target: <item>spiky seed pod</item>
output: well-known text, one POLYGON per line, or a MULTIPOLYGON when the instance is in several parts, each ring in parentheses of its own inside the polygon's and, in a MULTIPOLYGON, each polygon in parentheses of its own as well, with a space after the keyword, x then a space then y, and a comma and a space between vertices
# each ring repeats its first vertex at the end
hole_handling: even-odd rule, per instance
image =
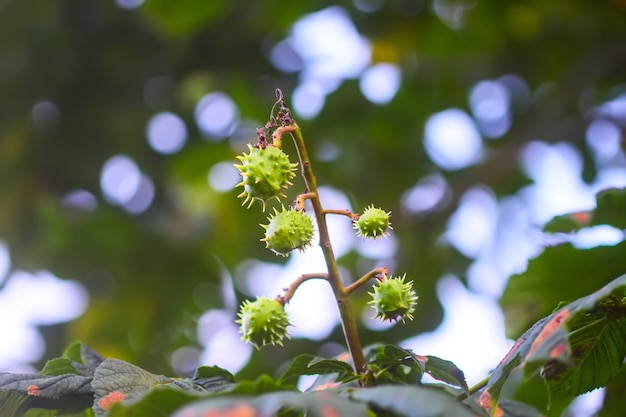
POLYGON ((240 319, 236 321, 240 326, 240 331, 243 340, 253 345, 258 349, 269 344, 273 345, 277 344, 282 346, 282 339, 288 336, 287 328, 290 324, 283 305, 276 300, 260 296, 253 302, 248 300, 244 301, 238 315, 240 319))
POLYGON ((270 145, 263 148, 254 148, 248 143, 249 153, 236 157, 241 161, 241 165, 233 165, 239 170, 243 180, 236 186, 243 186, 244 190, 238 197, 244 198, 243 205, 248 204, 248 208, 251 207, 255 200, 261 201, 265 210, 267 200, 274 198, 279 199, 285 196, 281 190, 293 184, 289 181, 294 178, 297 163, 291 163, 288 156, 280 149, 270 145))
POLYGON ((365 209, 363 213, 353 223, 353 227, 357 232, 357 236, 365 238, 371 238, 375 239, 379 237, 388 237, 388 230, 392 228, 390 224, 390 219, 391 213, 375 207, 372 205, 365 209))
POLYGON ((278 255, 286 256, 295 249, 303 250, 310 245, 314 232, 314 228, 312 219, 302 211, 291 209, 285 209, 284 206, 280 212, 274 209, 275 213, 268 218, 269 222, 267 225, 261 225, 265 230, 265 237, 260 240, 266 243, 266 248, 270 249, 278 255))
POLYGON ((405 275, 401 277, 389 277, 385 275, 373 288, 373 292, 368 294, 372 296, 372 300, 367 304, 371 304, 376 311, 375 317, 384 322, 385 320, 394 321, 400 319, 404 322, 406 317, 411 321, 413 318, 412 314, 414 310, 418 297, 412 288, 412 282, 404 283, 405 275))

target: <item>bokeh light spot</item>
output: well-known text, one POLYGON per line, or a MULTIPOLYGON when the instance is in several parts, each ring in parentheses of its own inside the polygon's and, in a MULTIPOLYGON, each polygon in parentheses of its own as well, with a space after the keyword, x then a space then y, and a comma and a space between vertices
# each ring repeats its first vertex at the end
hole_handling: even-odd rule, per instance
POLYGON ((196 348, 189 346, 184 346, 179 348, 172 353, 170 359, 170 363, 173 369, 180 375, 192 375, 199 364, 199 360, 201 352, 196 348))
POLYGON ((101 171, 100 183, 103 194, 106 200, 113 205, 122 205, 128 202, 136 193, 139 188, 141 181, 141 173, 135 162, 127 156, 123 155, 116 155, 106 161, 101 171))
POLYGON ((372 13, 377 11, 384 5, 384 0, 354 0, 353 2, 356 8, 360 11, 364 13, 372 13))
POLYGON ((446 237, 461 253, 468 257, 473 258, 477 257, 484 248, 488 245, 492 238, 495 225, 494 220, 498 216, 497 204, 494 197, 491 192, 483 188, 476 187, 469 190, 462 197, 458 208, 450 218, 446 237))
POLYGON ((131 198, 123 204, 124 209, 131 214, 140 214, 146 211, 150 207, 155 195, 155 189, 153 181, 147 175, 141 175, 139 185, 131 198))
POLYGON ((297 72, 303 68, 303 64, 302 59, 299 54, 295 50, 290 40, 286 39, 276 44, 270 51, 270 60, 274 66, 282 72, 289 73, 297 72))
POLYGON ((401 198, 402 208, 410 213, 416 214, 429 212, 445 206, 450 199, 451 193, 448 185, 444 178, 441 174, 432 174, 423 178, 413 187, 404 192, 401 198))
POLYGON ((595 119, 588 127, 586 133, 586 141, 595 158, 596 164, 600 165, 604 165, 610 162, 621 153, 621 148, 622 134, 619 127, 614 123, 605 119, 595 119))
POLYGON ((198 324, 198 340, 205 347, 200 356, 200 364, 215 365, 222 367, 232 373, 235 373, 243 367, 249 360, 252 353, 252 347, 241 340, 241 335, 235 321, 234 314, 223 310, 209 310, 200 317, 198 324))
POLYGON ((612 246, 624 241, 625 236, 623 231, 614 227, 607 225, 598 225, 596 226, 582 229, 570 238, 573 246, 580 249, 587 249, 599 246, 612 246))
POLYGON ((93 212, 97 207, 97 200, 95 196, 91 193, 85 190, 81 189, 77 189, 69 192, 63 196, 61 200, 61 204, 65 207, 82 211, 89 212, 93 212))
POLYGON ((452 108, 431 115, 425 124, 424 145, 427 153, 431 160, 440 167, 451 171, 461 169, 476 163, 481 159, 483 152, 482 140, 473 121, 463 110, 452 108))
POLYGON ((40 101, 35 104, 31 110, 31 117, 34 123, 40 128, 47 128, 52 126, 56 124, 60 119, 60 111, 57 105, 50 101, 40 101))
POLYGON ((0 240, 0 286, 5 278, 11 267, 10 255, 7 246, 0 240))
POLYGON ((293 25, 291 37, 295 51, 304 59, 304 79, 317 78, 355 78, 370 64, 371 48, 368 41, 358 32, 345 9, 337 6, 332 6, 303 17, 293 25))
POLYGON ((206 95, 197 103, 195 110, 195 119, 198 126, 204 136, 211 140, 220 140, 231 134, 237 126, 239 117, 239 111, 235 103, 227 94, 220 92, 214 92, 206 95))
POLYGON ((398 66, 388 63, 381 63, 370 67, 361 75, 359 86, 362 93, 370 102, 377 104, 385 104, 392 100, 399 88, 401 81, 401 72, 398 66))
POLYGON ((129 9, 134 9, 140 6, 144 3, 144 0, 116 0, 117 5, 121 8, 131 10, 129 9))
POLYGON ((172 154, 177 152, 185 145, 187 138, 187 129, 182 119, 175 114, 168 112, 162 112, 153 116, 149 121, 146 128, 146 134, 148 142, 152 149, 159 153, 166 154, 172 154))
POLYGON ((311 119, 319 113, 325 104, 325 94, 322 88, 317 83, 312 82, 308 83, 302 84, 295 88, 292 94, 292 104, 295 111, 302 119, 311 119))
POLYGON ((232 162, 223 161, 212 166, 208 174, 208 184, 216 191, 222 193, 232 190, 241 179, 239 172, 234 166, 232 162))
POLYGON ((472 87, 469 97, 469 101, 472 112, 483 135, 490 138, 496 138, 501 136, 507 132, 511 124, 511 119, 509 109, 510 98, 508 90, 504 84, 499 81, 487 80, 479 82, 472 87))

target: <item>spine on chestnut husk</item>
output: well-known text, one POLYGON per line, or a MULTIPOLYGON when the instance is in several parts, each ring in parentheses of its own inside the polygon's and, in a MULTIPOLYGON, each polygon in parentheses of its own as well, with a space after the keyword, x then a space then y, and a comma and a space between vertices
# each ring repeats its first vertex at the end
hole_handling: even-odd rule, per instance
POLYGON ((243 186, 244 190, 237 196, 244 199, 242 206, 248 204, 248 209, 257 200, 262 202, 263 210, 265 210, 266 202, 273 198, 279 199, 285 196, 282 190, 292 185, 291 180, 296 176, 295 171, 298 163, 291 163, 288 156, 279 148, 270 144, 263 147, 253 147, 248 143, 249 152, 237 157, 242 163, 233 165, 239 170, 243 180, 236 186, 243 186))

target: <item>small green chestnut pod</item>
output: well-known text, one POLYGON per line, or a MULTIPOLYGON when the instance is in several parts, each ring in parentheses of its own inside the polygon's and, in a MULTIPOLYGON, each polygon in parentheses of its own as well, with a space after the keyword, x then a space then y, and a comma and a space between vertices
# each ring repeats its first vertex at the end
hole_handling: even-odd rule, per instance
POLYGON ((388 237, 388 229, 392 229, 390 222, 391 213, 375 207, 372 205, 365 209, 363 213, 353 222, 353 227, 357 232, 357 236, 365 238, 371 238, 375 239, 379 237, 388 237))
POLYGON ((266 297, 260 296, 253 302, 247 300, 242 304, 237 322, 240 326, 240 331, 243 340, 253 345, 258 349, 261 347, 269 344, 274 345, 282 345, 283 338, 288 337, 287 328, 290 324, 283 305, 279 301, 266 297))
POLYGON ((373 288, 375 290, 368 294, 372 296, 372 300, 368 302, 376 311, 375 317, 384 322, 385 320, 394 321, 401 320, 404 322, 406 317, 412 321, 415 307, 418 297, 412 288, 412 282, 404 282, 406 275, 399 277, 390 277, 384 275, 373 288))
POLYGON ((278 255, 282 256, 286 256, 295 249, 303 250, 310 246, 314 231, 313 221, 304 211, 292 209, 293 208, 285 209, 284 206, 280 212, 274 209, 275 213, 268 218, 269 222, 267 225, 261 225, 265 230, 265 237, 260 240, 266 243, 266 247, 278 255))

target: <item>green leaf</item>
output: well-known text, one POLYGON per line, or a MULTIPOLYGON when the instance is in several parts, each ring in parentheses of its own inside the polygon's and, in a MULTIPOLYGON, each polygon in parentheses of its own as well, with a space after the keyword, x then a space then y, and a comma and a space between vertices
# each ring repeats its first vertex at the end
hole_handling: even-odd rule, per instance
POLYGON ((580 211, 582 212, 577 212, 560 215, 553 218, 547 223, 544 226, 543 231, 549 233, 571 233, 588 226, 591 220, 592 212, 586 211, 580 211))
POLYGON ((626 188, 616 189, 618 188, 612 188, 601 191, 596 195, 597 207, 593 212, 592 225, 601 225, 606 224, 621 229, 626 229, 626 188))
POLYGON ((431 387, 417 386, 382 385, 377 387, 356 389, 350 394, 352 399, 369 404, 375 411, 380 410, 390 411, 399 416, 414 417, 456 416, 460 417, 476 415, 469 408, 461 404, 452 396, 439 389, 431 387))
POLYGON ((81 371, 77 370, 75 366, 76 362, 74 362, 66 358, 55 358, 50 360, 45 364, 44 368, 41 372, 42 375, 57 376, 68 374, 73 374, 86 376, 81 371))
POLYGON ((260 376, 255 380, 251 381, 242 381, 234 385, 227 387, 227 393, 233 395, 235 394, 240 395, 257 395, 270 392, 292 390, 296 389, 295 385, 286 384, 281 380, 277 381, 269 375, 264 374, 260 376))
POLYGON ((621 229, 626 229, 626 188, 610 188, 599 192, 596 196, 596 208, 591 211, 585 211, 570 213, 554 217, 544 227, 544 231, 550 233, 569 233, 577 231, 584 227, 600 225, 609 225, 621 229))
POLYGON ((201 398, 201 394, 197 392, 191 392, 177 389, 173 389, 170 386, 162 385, 151 389, 144 395, 133 401, 126 401, 113 404, 106 417, 139 417, 143 416, 148 417, 170 416, 175 411, 183 406, 201 398))
POLYGON ((75 342, 68 347, 64 352, 62 357, 53 359, 47 362, 44 368, 41 372, 42 375, 46 375, 57 376, 67 374, 74 374, 86 376, 93 376, 95 370, 101 363, 104 359, 102 356, 81 342, 75 342))
POLYGON ((486 408, 496 409, 501 389, 512 370, 519 365, 523 369, 525 377, 529 378, 539 372, 545 380, 551 399, 573 398, 575 396, 606 385, 620 372, 626 353, 626 305, 624 301, 626 294, 626 276, 622 276, 594 293, 562 307, 537 323, 520 338, 494 371, 481 397, 481 404, 486 408))
POLYGON ((423 370, 434 378, 438 380, 454 386, 459 387, 467 392, 468 388, 463 371, 458 368, 453 362, 439 358, 435 356, 426 356, 414 355, 414 359, 419 363, 423 370))
POLYGON ((0 373, 0 413, 3 417, 22 416, 29 410, 36 415, 40 412, 44 415, 55 415, 64 416, 82 412, 91 407, 93 399, 91 384, 92 378, 75 374, 56 376, 52 376, 36 374, 22 374, 0 373))
POLYGON ((435 379, 467 391, 468 388, 463 371, 450 361, 444 360, 435 356, 424 356, 415 354, 412 350, 406 349, 396 345, 385 345, 370 364, 379 365, 384 365, 388 367, 388 372, 393 372, 391 366, 404 365, 419 372, 420 375, 427 373, 435 379))
POLYGON ((194 380, 199 380, 219 378, 234 383, 235 381, 234 377, 231 373, 224 369, 216 366, 200 366, 196 371, 194 376, 194 380))
MULTIPOLYGON (((93 379, 94 401, 94 409, 97 416, 103 415, 105 411, 118 402, 141 398, 153 388, 181 390, 189 392, 197 392, 202 393, 222 390, 228 387, 230 382, 221 376, 212 376, 208 378, 181 379, 167 377, 151 373, 141 368, 124 361, 116 359, 107 359, 97 368, 93 379)), ((209 373, 206 369, 200 373, 209 373)), ((210 373, 218 373, 215 369, 210 373)))
MULTIPOLYGON (((306 411, 306 415, 316 417, 330 417, 334 416, 351 417, 369 417, 368 411, 366 406, 337 394, 328 392, 313 392, 309 393, 287 392, 274 392, 255 397, 247 396, 219 397, 197 401, 179 409, 172 417, 182 417, 218 415, 242 416, 271 415, 278 415, 291 410, 306 411)), ((136 417, 143 417, 141 414, 136 417)))
POLYGON ((337 360, 319 358, 312 355, 304 354, 296 357, 289 365, 287 369, 278 381, 286 381, 304 375, 313 375, 332 374, 337 373, 338 375, 337 379, 342 380, 351 378, 356 376, 355 375, 351 365, 345 362, 337 360))
POLYGON ((570 243, 546 248, 541 255, 529 262, 527 270, 521 274, 512 276, 509 281, 500 301, 504 312, 508 337, 515 338, 536 321, 550 314, 562 300, 571 301, 591 293, 626 272, 626 241, 613 246, 602 246, 584 250, 576 249, 570 243))

